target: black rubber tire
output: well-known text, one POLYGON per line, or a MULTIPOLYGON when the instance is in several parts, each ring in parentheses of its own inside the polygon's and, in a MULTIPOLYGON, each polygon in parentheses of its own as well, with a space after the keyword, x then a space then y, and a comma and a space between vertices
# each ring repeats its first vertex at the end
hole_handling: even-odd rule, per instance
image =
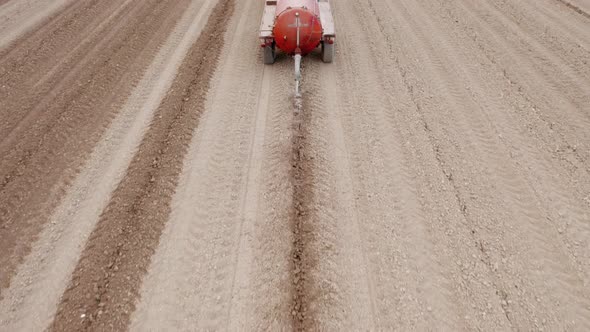
POLYGON ((333 61, 334 55, 335 53, 334 48, 334 44, 330 44, 326 42, 322 43, 322 54, 321 52, 322 57, 322 61, 325 63, 332 63, 333 61))
POLYGON ((274 45, 269 45, 271 46, 265 46, 263 49, 263 60, 264 64, 273 64, 275 61, 276 56, 275 52, 275 48, 274 45))

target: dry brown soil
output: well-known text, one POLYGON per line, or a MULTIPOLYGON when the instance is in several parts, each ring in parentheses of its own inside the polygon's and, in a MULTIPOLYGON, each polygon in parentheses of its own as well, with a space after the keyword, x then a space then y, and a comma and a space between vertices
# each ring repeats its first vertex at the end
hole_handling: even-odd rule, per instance
POLYGON ((547 330, 590 331, 590 0, 383 0, 333 1, 337 34, 335 63, 322 64, 317 51, 303 60, 302 98, 294 98, 293 60, 281 54, 273 66, 263 66, 257 36, 263 0, 0 0, 0 331, 225 330, 547 330))

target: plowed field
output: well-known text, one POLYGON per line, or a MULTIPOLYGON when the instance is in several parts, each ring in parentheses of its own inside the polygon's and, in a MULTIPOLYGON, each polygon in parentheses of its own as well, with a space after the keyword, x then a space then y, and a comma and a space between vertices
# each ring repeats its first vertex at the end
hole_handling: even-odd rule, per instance
POLYGON ((590 331, 590 1, 586 0, 331 0, 337 32, 335 63, 321 63, 319 50, 303 59, 302 98, 294 98, 293 59, 281 53, 274 65, 263 65, 258 33, 264 0, 0 0, 0 331, 245 330, 458 330, 590 331))

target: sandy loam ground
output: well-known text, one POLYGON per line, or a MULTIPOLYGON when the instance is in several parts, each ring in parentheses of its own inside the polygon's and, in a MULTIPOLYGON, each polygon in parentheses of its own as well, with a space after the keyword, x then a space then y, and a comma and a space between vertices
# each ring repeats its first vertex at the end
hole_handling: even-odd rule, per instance
POLYGON ((303 59, 302 97, 294 98, 293 60, 281 53, 274 65, 263 65, 257 34, 264 1, 210 0, 59 0, 0 0, 0 331, 159 330, 555 330, 590 331, 590 2, 586 0, 454 0, 332 0, 337 32, 335 63, 323 64, 317 51, 303 59))

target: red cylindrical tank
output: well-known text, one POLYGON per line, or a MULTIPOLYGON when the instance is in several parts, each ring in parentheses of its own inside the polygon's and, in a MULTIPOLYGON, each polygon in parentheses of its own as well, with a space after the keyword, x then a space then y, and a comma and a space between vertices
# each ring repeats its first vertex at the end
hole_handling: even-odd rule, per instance
POLYGON ((323 31, 320 19, 320 14, 319 5, 316 0, 278 0, 276 10, 277 15, 274 23, 273 33, 277 47, 288 54, 293 54, 297 52, 297 14, 299 14, 299 51, 303 56, 313 51, 319 44, 321 40, 323 31))

